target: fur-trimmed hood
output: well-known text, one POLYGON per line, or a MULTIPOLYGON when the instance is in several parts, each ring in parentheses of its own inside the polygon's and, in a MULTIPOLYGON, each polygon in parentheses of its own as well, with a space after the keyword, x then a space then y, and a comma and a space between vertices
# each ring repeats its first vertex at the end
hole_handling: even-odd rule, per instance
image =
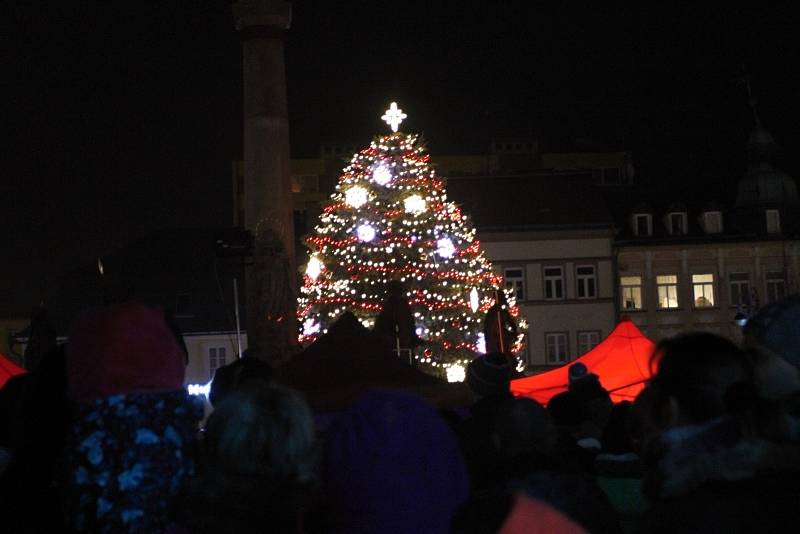
MULTIPOLYGON (((750 426, 742 419, 731 417, 722 417, 700 425, 676 427, 662 434, 646 446, 644 490, 649 499, 678 497, 686 494, 709 482, 743 481, 780 472, 800 470, 800 441, 793 430, 778 438, 773 437, 767 438, 758 433, 750 431, 750 426)), ((788 417, 789 428, 797 428, 800 421, 793 417, 788 417)))

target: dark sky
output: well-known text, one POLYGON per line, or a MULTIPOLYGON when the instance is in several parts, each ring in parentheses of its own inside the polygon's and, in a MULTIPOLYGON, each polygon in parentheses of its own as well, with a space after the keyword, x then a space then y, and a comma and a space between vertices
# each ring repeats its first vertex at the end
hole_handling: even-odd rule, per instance
MULTIPOLYGON (((545 150, 568 149, 576 138, 591 139, 598 147, 633 149, 639 176, 649 182, 718 184, 732 181, 741 172, 743 144, 752 126, 744 88, 733 81, 746 63, 764 122, 785 150, 783 166, 797 177, 800 140, 797 20, 789 2, 743 10, 716 10, 696 2, 642 7, 640 2, 535 2, 527 1, 495 2, 295 2, 286 55, 292 152, 295 157, 316 155, 321 141, 350 140, 366 144, 373 134, 386 131, 378 116, 393 99, 410 115, 406 130, 425 132, 432 152, 482 152, 494 136, 536 136, 545 150)), ((241 57, 228 2, 202 0, 149 3, 75 1, 62 3, 9 0, 2 7, 3 92, 2 113, 7 162, 0 192, 5 209, 5 285, 35 289, 57 271, 158 228, 173 226, 220 226, 230 222, 230 162, 241 155, 241 57)))

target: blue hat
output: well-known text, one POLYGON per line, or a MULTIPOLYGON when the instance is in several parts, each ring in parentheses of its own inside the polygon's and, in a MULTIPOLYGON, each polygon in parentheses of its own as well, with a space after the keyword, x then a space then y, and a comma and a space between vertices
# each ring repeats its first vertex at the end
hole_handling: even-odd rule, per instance
POLYGON ((586 377, 588 374, 588 369, 586 365, 580 362, 576 362, 569 367, 569 381, 571 382, 586 377))

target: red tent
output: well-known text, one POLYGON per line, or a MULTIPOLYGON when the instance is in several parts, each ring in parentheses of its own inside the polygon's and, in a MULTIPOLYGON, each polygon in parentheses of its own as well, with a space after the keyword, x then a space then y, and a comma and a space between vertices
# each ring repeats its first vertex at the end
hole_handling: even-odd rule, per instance
MULTIPOLYGON (((613 401, 633 400, 643 388, 645 383, 652 375, 650 368, 650 360, 655 344, 646 337, 628 317, 623 317, 612 333, 593 349, 576 360, 583 363, 591 373, 598 375, 601 383, 610 393, 613 401)), ((512 394, 529 397, 544 405, 555 395, 566 390, 568 385, 568 369, 574 362, 570 363, 553 370, 529 377, 513 380, 510 387, 512 394)))
POLYGON ((25 372, 25 370, 19 367, 6 358, 1 352, 0 354, 0 388, 2 388, 9 379, 14 376, 25 372))

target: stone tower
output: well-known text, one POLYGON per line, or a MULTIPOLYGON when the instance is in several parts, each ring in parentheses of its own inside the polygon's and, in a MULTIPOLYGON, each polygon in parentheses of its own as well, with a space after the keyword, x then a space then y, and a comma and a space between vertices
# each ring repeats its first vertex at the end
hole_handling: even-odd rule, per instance
POLYGON ((296 278, 292 200, 289 167, 289 141, 284 52, 285 35, 290 26, 291 4, 281 0, 239 0, 232 6, 235 25, 241 39, 243 54, 244 199, 245 227, 253 233, 253 264, 247 273, 247 321, 248 345, 255 356, 277 363, 289 357, 297 343, 296 308, 296 278))

